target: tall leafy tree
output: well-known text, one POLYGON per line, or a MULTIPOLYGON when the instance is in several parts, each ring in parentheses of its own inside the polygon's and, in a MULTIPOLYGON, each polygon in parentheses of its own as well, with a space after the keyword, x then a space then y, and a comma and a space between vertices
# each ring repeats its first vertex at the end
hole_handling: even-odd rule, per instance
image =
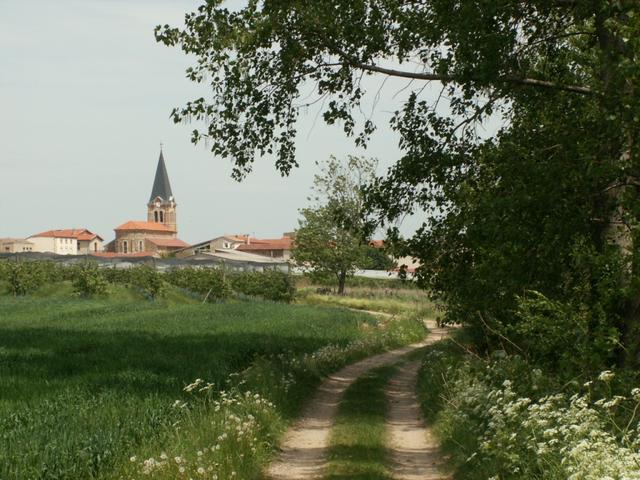
POLYGON ((190 79, 211 85, 212 97, 197 99, 173 111, 173 120, 196 119, 205 125, 192 133, 194 143, 208 138, 213 153, 234 159, 236 179, 248 173, 256 155, 276 154, 276 167, 285 174, 298 164, 295 155, 296 122, 303 103, 302 92, 311 82, 324 100, 324 120, 330 124, 339 122, 358 145, 365 145, 376 126, 359 114, 366 92, 360 80, 364 75, 405 78, 409 95, 390 120, 404 155, 370 190, 368 204, 388 223, 412 211, 427 210, 424 224, 412 238, 402 239, 393 227, 389 232, 400 250, 421 259, 420 282, 446 300, 451 319, 482 328, 493 321, 492 330, 515 320, 519 298, 534 289, 547 296, 587 305, 589 331, 595 334, 603 322, 632 360, 638 351, 640 291, 638 279, 639 152, 640 110, 640 12, 636 0, 336 0, 305 2, 296 0, 249 0, 246 7, 232 12, 213 0, 186 16, 185 28, 158 27, 156 37, 167 45, 178 45, 198 60, 187 72, 190 79), (479 136, 477 127, 490 118, 501 118, 505 125, 489 139, 479 136), (423 94, 426 82, 439 82, 443 88, 436 103, 423 94))
POLYGON ((370 261, 367 253, 370 248, 367 239, 371 226, 364 209, 364 186, 374 179, 377 162, 372 159, 349 156, 344 163, 332 156, 321 165, 321 173, 315 176, 312 198, 313 206, 301 210, 302 216, 296 234, 293 255, 294 259, 299 265, 308 267, 316 274, 333 276, 336 280, 339 294, 344 294, 346 278, 354 273, 357 269, 366 267, 370 261))

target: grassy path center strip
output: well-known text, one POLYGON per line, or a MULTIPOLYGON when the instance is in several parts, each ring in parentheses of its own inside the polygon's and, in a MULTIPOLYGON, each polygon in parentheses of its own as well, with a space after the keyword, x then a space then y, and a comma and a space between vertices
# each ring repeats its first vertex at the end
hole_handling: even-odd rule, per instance
POLYGON ((329 460, 325 476, 325 480, 390 480, 387 470, 389 456, 386 447, 388 436, 385 424, 385 418, 388 408, 385 396, 385 388, 389 380, 396 370, 396 366, 384 366, 364 374, 347 389, 340 407, 330 439, 329 460))

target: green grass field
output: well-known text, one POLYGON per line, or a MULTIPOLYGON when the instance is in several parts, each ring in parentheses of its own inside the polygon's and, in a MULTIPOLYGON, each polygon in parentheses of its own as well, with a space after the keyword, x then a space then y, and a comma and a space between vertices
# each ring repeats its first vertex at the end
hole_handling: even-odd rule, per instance
POLYGON ((48 293, 20 298, 0 297, 0 480, 43 479, 138 478, 153 470, 153 478, 185 478, 215 467, 221 479, 235 471, 239 478, 254 478, 270 454, 276 437, 315 385, 321 374, 371 352, 415 340, 424 333, 413 324, 379 327, 370 316, 342 309, 263 302, 242 302, 200 305, 185 299, 152 303, 125 293, 92 300, 70 298, 63 287, 64 296, 48 293), (233 415, 255 422, 254 442, 241 446, 237 437, 232 444, 213 441, 230 428, 224 419, 233 415), (198 377, 215 385, 200 398, 184 393, 183 388, 198 377), (242 393, 250 389, 273 401, 244 400, 242 393), (231 392, 227 398, 236 399, 220 404, 219 390, 231 392), (226 459, 242 451, 251 456, 226 459), (183 409, 172 406, 177 399, 183 402, 183 409), (181 459, 169 465, 167 457, 181 459))

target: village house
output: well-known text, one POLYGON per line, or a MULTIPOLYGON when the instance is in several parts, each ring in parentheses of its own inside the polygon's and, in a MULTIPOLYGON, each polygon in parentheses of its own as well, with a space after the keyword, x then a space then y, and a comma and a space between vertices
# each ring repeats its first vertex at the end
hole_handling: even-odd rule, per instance
POLYGON ((0 238, 0 253, 16 253, 29 252, 33 251, 34 244, 26 239, 16 238, 0 238))
POLYGON ((246 242, 236 247, 240 251, 280 260, 287 261, 291 260, 291 251, 293 247, 293 239, 291 235, 286 234, 282 237, 277 239, 268 239, 246 238, 246 242))
POLYGON ((182 248, 189 247, 187 243, 177 238, 177 229, 176 204, 170 184, 163 154, 161 149, 150 198, 147 204, 147 221, 128 221, 115 228, 115 239, 107 245, 107 251, 120 255, 126 255, 146 253, 156 256, 164 256, 182 248))
POLYGON ((80 229, 62 229, 45 231, 31 236, 27 239, 33 246, 31 251, 38 252, 48 252, 63 255, 70 255, 87 254, 101 251, 103 239, 98 235, 84 228, 80 229))
POLYGON ((216 237, 212 239, 197 243, 176 251, 175 256, 179 258, 189 257, 194 255, 214 253, 218 251, 234 250, 245 241, 242 237, 231 235, 223 235, 225 236, 216 237))
POLYGON ((189 247, 176 251, 176 257, 182 258, 200 254, 205 254, 224 253, 229 254, 232 252, 254 255, 258 257, 264 257, 286 262, 290 260, 293 240, 292 238, 293 234, 285 234, 282 238, 276 239, 260 239, 252 237, 248 235, 226 235, 218 237, 192 245, 189 247))

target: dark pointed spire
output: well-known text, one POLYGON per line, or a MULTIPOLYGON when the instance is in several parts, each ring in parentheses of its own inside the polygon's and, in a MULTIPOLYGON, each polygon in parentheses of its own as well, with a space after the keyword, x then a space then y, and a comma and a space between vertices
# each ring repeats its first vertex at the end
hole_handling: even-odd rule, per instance
POLYGON ((155 198, 159 197, 168 202, 173 196, 164 160, 163 156, 162 147, 160 153, 160 154, 152 190, 150 200, 151 203, 155 198))

